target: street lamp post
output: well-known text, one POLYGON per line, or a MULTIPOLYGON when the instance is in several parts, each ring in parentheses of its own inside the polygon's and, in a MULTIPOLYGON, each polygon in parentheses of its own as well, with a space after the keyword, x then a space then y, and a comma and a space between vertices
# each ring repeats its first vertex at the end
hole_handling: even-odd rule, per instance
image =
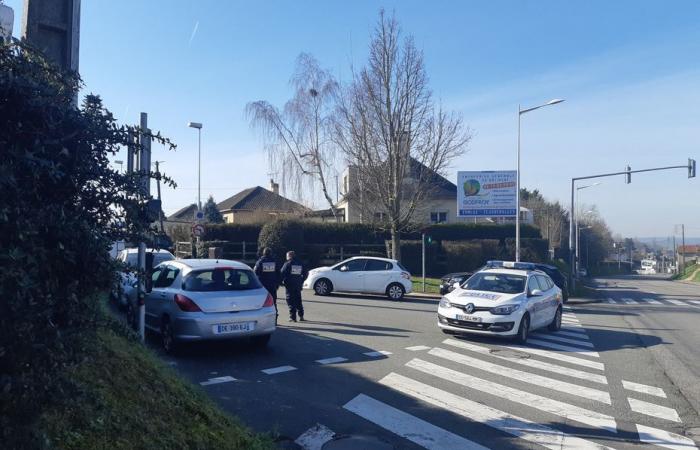
POLYGON ((115 160, 114 162, 115 164, 119 164, 120 168, 119 172, 121 173, 122 172, 123 164, 123 160, 115 160))
POLYGON ((192 128, 196 128, 198 131, 198 209, 200 212, 202 208, 201 199, 201 135, 202 123, 194 122, 188 122, 188 127, 192 128))
MULTIPOLYGON (((574 228, 576 232, 575 241, 575 263, 572 269, 576 277, 578 276, 579 256, 580 256, 579 247, 579 236, 578 215, 572 214, 574 218, 574 228)), ((596 186, 601 184, 601 182, 597 182, 592 184, 581 186, 576 187, 576 200, 575 207, 578 207, 579 203, 579 192, 580 190, 596 186)), ((591 214, 594 211, 586 211, 583 215, 591 214)))
POLYGON ((563 102, 563 99, 553 99, 546 103, 538 106, 522 109, 518 104, 518 129, 517 152, 517 180, 516 203, 516 249, 515 256, 516 262, 520 260, 520 180, 521 140, 521 116, 524 114, 543 107, 557 104, 563 102))

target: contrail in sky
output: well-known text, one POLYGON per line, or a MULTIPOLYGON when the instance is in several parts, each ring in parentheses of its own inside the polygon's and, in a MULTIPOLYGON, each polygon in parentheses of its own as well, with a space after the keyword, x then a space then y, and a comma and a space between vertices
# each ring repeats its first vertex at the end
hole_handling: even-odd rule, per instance
POLYGON ((198 30, 199 25, 199 21, 198 20, 195 24, 195 25, 191 34, 191 36, 189 40, 189 46, 191 47, 192 42, 198 30))

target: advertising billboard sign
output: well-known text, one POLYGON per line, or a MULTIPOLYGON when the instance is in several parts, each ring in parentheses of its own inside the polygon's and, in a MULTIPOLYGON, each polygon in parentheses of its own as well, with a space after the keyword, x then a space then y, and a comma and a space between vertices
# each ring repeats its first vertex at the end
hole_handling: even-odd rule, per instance
POLYGON ((516 192, 517 188, 517 171, 458 171, 457 194, 457 203, 458 217, 515 217, 517 206, 516 192))

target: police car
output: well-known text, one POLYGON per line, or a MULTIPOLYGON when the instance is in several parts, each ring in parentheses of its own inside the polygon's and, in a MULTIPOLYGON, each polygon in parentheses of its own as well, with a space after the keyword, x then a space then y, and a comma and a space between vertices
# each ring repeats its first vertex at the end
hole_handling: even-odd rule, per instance
POLYGON ((562 292, 544 272, 537 270, 534 264, 517 262, 489 261, 486 266, 441 299, 438 309, 438 325, 446 334, 470 333, 513 337, 520 343, 526 343, 530 331, 547 326, 551 332, 561 329, 562 313, 562 292))

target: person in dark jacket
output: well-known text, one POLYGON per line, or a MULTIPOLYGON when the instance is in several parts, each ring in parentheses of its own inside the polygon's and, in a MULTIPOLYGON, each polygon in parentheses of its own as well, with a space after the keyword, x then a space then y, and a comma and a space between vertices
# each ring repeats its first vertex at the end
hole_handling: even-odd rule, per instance
POLYGON ((272 254, 271 249, 267 247, 263 249, 262 255, 256 263, 254 267, 254 271, 262 284, 272 296, 277 316, 278 316, 277 301, 277 292, 280 282, 280 273, 279 266, 272 254))
POLYGON ((300 321, 304 321, 304 312, 301 295, 303 284, 307 274, 303 264, 297 259, 294 251, 288 251, 286 255, 286 261, 281 270, 281 275, 282 283, 286 289, 286 300, 289 308, 290 322, 296 322, 297 312, 300 321))

